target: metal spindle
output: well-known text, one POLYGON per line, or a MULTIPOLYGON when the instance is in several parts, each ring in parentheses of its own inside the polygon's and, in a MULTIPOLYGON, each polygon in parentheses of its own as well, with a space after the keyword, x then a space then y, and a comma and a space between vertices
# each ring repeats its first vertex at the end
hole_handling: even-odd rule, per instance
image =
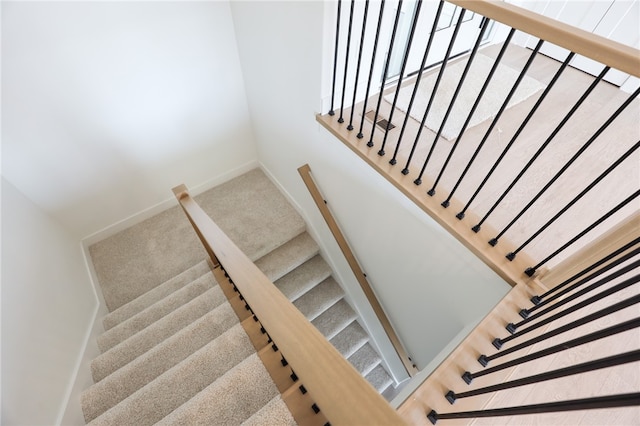
MULTIPOLYGON (((440 17, 444 4, 444 0, 440 0, 438 6, 431 30, 418 72, 411 97, 407 109, 404 121, 400 131, 392 159, 390 160, 390 164, 396 164, 398 151, 400 146, 400 142, 402 139, 409 119, 411 110, 417 93, 426 64, 427 59, 430 51, 440 17)), ((406 175, 408 173, 408 169, 404 168, 401 172, 406 175)))
POLYGON ((627 107, 640 93, 640 87, 606 120, 606 121, 592 136, 563 166, 528 203, 497 236, 490 241, 491 246, 495 246, 501 236, 508 231, 508 230, 546 191, 549 187, 553 185, 557 180, 586 150, 627 107))
POLYGON ((534 296, 532 299, 532 303, 539 304, 547 297, 579 278, 590 272, 594 269, 600 266, 636 245, 640 243, 640 237, 638 237, 633 240, 586 268, 539 296, 534 296))
MULTIPOLYGON (((524 66, 509 92, 480 142, 471 157, 458 180, 454 186, 451 192, 446 199, 440 204, 446 208, 450 205, 450 201, 458 187, 478 155, 503 113, 507 108, 508 104, 515 93, 520 84, 537 55, 545 40, 540 39, 533 50, 524 66)), ((435 194, 435 189, 443 174, 455 150, 455 148, 459 140, 457 140, 450 152, 429 193, 431 195, 435 194)))
POLYGON ((355 108, 356 104, 356 100, 360 71, 361 62, 363 50, 365 36, 367 23, 367 19, 369 4, 369 0, 365 0, 365 4, 364 8, 362 30, 360 40, 358 56, 355 77, 354 89, 352 101, 351 106, 350 119, 347 128, 349 131, 353 130, 353 121, 355 108))
POLYGON ((637 190, 632 194, 608 212, 602 216, 565 244, 534 266, 526 269, 525 272, 530 277, 534 275, 536 270, 542 265, 557 255, 593 229, 618 211, 640 195, 640 190, 637 190))
POLYGON ((482 225, 501 202, 512 189, 529 168, 541 154, 564 126, 603 78, 610 68, 607 65, 585 91, 579 99, 556 127, 545 141, 527 163, 485 215, 472 229, 476 233, 480 231, 482 225))
POLYGON ((463 85, 469 70, 470 69, 485 32, 488 27, 489 20, 485 18, 479 34, 464 69, 445 114, 430 149, 425 161, 427 164, 440 138, 440 136, 445 126, 456 100, 463 85))
POLYGON ((530 237, 515 250, 506 255, 507 259, 512 260, 516 257, 516 255, 534 239, 578 201, 587 193, 631 155, 634 152, 640 147, 640 141, 635 144, 608 168, 586 187, 555 215, 550 219, 530 237))
POLYGON ((637 350, 628 352, 562 368, 519 379, 505 382, 490 386, 479 388, 469 391, 458 393, 450 391, 446 394, 446 398, 452 405, 457 399, 475 396, 536 383, 573 375, 585 373, 638 361, 640 360, 640 350, 637 350))
MULTIPOLYGON (((498 158, 464 207, 456 216, 460 220, 464 219, 465 214, 469 207, 503 159, 517 139, 541 104, 569 63, 575 55, 575 53, 571 52, 556 72, 547 86, 514 134, 509 142, 505 147, 498 158)), ((453 190, 449 197, 453 196, 454 191, 453 190)))
MULTIPOLYGON (((498 338, 494 340, 494 346, 499 349, 504 344, 541 327, 566 316, 602 299, 625 289, 639 282, 640 282, 640 275, 636 275, 595 295, 584 300, 534 324, 507 337, 502 339, 498 338)), ((640 262, 636 262, 626 268, 621 269, 620 274, 612 274, 612 276, 607 277, 580 291, 576 297, 579 297, 594 289, 599 287, 613 279, 637 267, 640 262)), ((535 317, 539 317, 568 303, 576 298, 571 298, 560 301, 556 304, 549 307, 543 311, 538 313, 535 317)), ((534 319, 532 317, 524 320, 525 321, 534 319)))
POLYGON ((623 322, 579 337, 517 358, 505 362, 501 364, 472 373, 467 371, 462 376, 463 380, 469 385, 473 379, 487 375, 512 367, 573 348, 640 327, 640 317, 623 322))
MULTIPOLYGON (((481 89, 467 116, 467 118, 462 126, 458 135, 449 154, 449 158, 457 146, 471 119, 481 101, 488 86, 502 59, 512 38, 516 31, 515 28, 511 28, 508 35, 501 48, 481 89)), ((427 167, 427 163, 429 162, 429 157, 427 157, 420 171, 420 174, 416 180, 422 183, 422 176, 427 167)))
POLYGON ((334 57, 333 74, 332 81, 332 85, 331 104, 329 114, 331 116, 335 115, 334 106, 335 93, 336 85, 337 65, 339 42, 340 23, 341 15, 341 1, 343 0, 338 0, 337 5, 336 34, 335 38, 334 57))
MULTIPOLYGON (((388 119, 388 123, 392 123, 393 116, 396 108, 397 101, 401 87, 413 40, 418 21, 422 3, 421 1, 416 3, 416 7, 407 42, 401 67, 400 73, 398 78, 397 85, 388 119)), ((390 125, 386 127, 380 151, 378 151, 378 155, 382 156, 386 155, 384 150, 390 129, 390 125)), ((390 164, 395 164, 395 160, 394 162, 390 164)))
POLYGON ((489 361, 505 356, 524 348, 543 341, 550 338, 588 323, 594 321, 612 314, 635 304, 640 303, 640 295, 636 295, 622 301, 580 318, 555 329, 542 334, 512 347, 500 351, 490 356, 482 355, 478 358, 478 362, 483 366, 487 365, 489 361))
POLYGON ((346 91, 346 85, 348 73, 348 68, 351 40, 355 0, 351 0, 350 12, 349 19, 347 40, 346 49, 345 60, 345 64, 343 76, 343 84, 341 97, 340 116, 338 120, 339 124, 344 122, 343 114, 344 108, 344 102, 346 91))
POLYGON ((433 410, 426 416, 434 425, 439 420, 484 417, 490 417, 545 413, 552 412, 584 410, 622 407, 638 405, 638 400, 640 400, 640 393, 630 393, 626 394, 614 395, 587 398, 563 401, 493 409, 452 413, 438 413, 433 410))
MULTIPOLYGON (((640 253, 640 248, 633 250, 617 259, 615 259, 612 263, 601 269, 596 271, 582 279, 576 282, 572 285, 557 293, 550 297, 543 299, 537 298, 537 304, 531 308, 521 310, 520 314, 524 319, 528 318, 530 314, 537 311, 545 306, 586 283, 615 267, 625 262, 640 253)), ((520 324, 516 324, 515 327, 521 326, 520 324)))
MULTIPOLYGON (((357 133, 357 138, 361 139, 365 136, 362 134, 365 118, 371 83, 372 81, 376 58, 381 26, 383 19, 385 0, 382 0, 381 2, 375 38, 374 39, 372 60, 371 61, 367 84, 365 94, 365 99, 364 99, 360 125, 358 135, 357 133)), ((375 127, 375 120, 373 125, 375 127)))
POLYGON ((387 75, 391 57, 392 56, 393 48, 394 43, 398 25, 401 14, 402 4, 403 0, 399 0, 397 7, 397 12, 395 18, 393 27, 388 51, 387 58, 384 68, 383 74, 383 78, 381 84, 380 91, 375 112, 371 134, 369 140, 366 145, 369 147, 374 147, 373 138, 379 113, 385 85, 386 83, 387 75))

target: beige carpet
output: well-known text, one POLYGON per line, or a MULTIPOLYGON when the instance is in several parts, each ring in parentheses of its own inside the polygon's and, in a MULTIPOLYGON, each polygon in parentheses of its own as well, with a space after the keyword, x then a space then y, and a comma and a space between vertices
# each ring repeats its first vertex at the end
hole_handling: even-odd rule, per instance
MULTIPOLYGON (((112 311, 203 260, 206 254, 182 210, 176 206, 141 223, 93 245, 89 249, 108 309, 112 311)), ((304 221, 276 188, 258 168, 195 197, 201 206, 251 259, 257 259, 302 232, 305 227, 304 221)))
MULTIPOLYGON (((176 235, 173 212, 165 212, 91 247, 92 259, 111 304, 119 306, 103 318, 106 332, 97 339, 102 353, 91 362, 91 369, 95 384, 82 393, 82 408, 88 423, 110 425, 193 424, 242 424, 295 425, 294 420, 261 362, 204 258, 197 250, 186 253, 193 265, 158 285, 152 286, 162 275, 179 268, 181 252, 187 245, 177 243, 177 239, 187 237, 194 232, 189 226, 182 235, 176 235), (156 262, 164 262, 161 272, 147 271, 156 262)), ((331 268, 319 254, 319 247, 305 231, 305 223, 260 170, 255 170, 202 194, 196 200, 256 263, 275 284, 361 374, 381 393, 393 383, 353 310, 344 298, 344 292, 332 276, 331 268)))
MULTIPOLYGON (((450 140, 457 137, 495 61, 482 54, 477 54, 468 73, 441 134, 446 139, 450 140)), ((518 76, 520 72, 500 63, 468 125, 468 129, 496 115, 518 76)), ((466 59, 447 66, 425 124, 430 129, 437 133, 467 63, 466 59)), ((424 78, 420 84, 409 115, 414 119, 421 123, 437 78, 437 73, 432 73, 424 78)), ((511 107, 525 100, 545 87, 538 81, 525 75, 507 106, 511 107)), ((401 88, 396 105, 401 111, 406 112, 414 89, 414 84, 401 88)), ((385 101, 392 103, 396 92, 384 96, 385 101)))

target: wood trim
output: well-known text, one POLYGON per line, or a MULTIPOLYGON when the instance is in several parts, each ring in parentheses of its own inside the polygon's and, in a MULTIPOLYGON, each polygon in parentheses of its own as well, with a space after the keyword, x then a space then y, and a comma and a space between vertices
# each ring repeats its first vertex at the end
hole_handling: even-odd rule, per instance
POLYGON ((416 367, 410 359, 407 353, 384 310, 369 283, 364 272, 361 268, 345 237, 327 205, 324 198, 320 192, 311 175, 310 165, 306 164, 297 169, 298 171, 331 232, 365 295, 404 366, 407 372, 410 376, 414 376, 418 371, 416 367))
MULTIPOLYGON (((544 274, 540 274, 540 280, 550 289, 555 287, 559 284, 598 261, 610 253, 630 242, 636 238, 640 237, 640 212, 636 211, 630 216, 609 230, 603 235, 581 249, 574 254, 557 265, 544 274)), ((634 248, 631 248, 617 256, 618 258, 634 248)), ((611 259, 607 264, 612 262, 616 259, 611 259)))
POLYGON ((482 0, 446 0, 449 2, 542 39, 637 77, 640 77, 640 50, 622 44, 588 32, 578 28, 502 1, 482 0))
POLYGON ((192 223, 196 225, 202 238, 203 243, 214 251, 227 272, 233 279, 234 283, 286 358, 325 415, 333 425, 376 424, 404 424, 402 419, 387 402, 325 338, 230 239, 191 197, 181 188, 179 202, 192 223))

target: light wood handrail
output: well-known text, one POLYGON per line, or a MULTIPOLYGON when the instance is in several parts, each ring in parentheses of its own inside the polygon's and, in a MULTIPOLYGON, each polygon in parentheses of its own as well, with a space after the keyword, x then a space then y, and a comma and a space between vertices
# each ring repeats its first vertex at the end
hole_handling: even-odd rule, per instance
POLYGON ((213 253, 233 279, 234 283, 272 338, 295 372, 330 422, 335 425, 398 425, 406 424, 387 402, 299 311, 230 239, 191 197, 183 184, 172 190, 208 252, 213 253))
POLYGON ((627 73, 640 78, 640 50, 605 38, 600 36, 522 8, 502 1, 488 0, 446 0, 449 2, 547 41, 627 73))
POLYGON ((410 376, 414 376, 418 371, 416 367, 410 359, 383 308, 376 296, 347 241, 326 203, 311 175, 310 165, 306 164, 297 169, 334 237, 337 243, 368 300, 403 364, 407 372, 410 376))

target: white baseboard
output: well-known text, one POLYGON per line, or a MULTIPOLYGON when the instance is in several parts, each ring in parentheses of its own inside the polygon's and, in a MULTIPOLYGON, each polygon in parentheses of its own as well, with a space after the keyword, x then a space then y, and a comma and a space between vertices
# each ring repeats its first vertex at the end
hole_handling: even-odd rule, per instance
MULTIPOLYGON (((171 197, 165 200, 106 227, 82 239, 82 243, 88 246, 107 238, 121 231, 137 224, 166 210, 177 205, 175 198, 171 197)), ((243 174, 259 166, 258 160, 253 160, 222 174, 214 177, 200 184, 189 188, 191 196, 197 195, 243 174)))

